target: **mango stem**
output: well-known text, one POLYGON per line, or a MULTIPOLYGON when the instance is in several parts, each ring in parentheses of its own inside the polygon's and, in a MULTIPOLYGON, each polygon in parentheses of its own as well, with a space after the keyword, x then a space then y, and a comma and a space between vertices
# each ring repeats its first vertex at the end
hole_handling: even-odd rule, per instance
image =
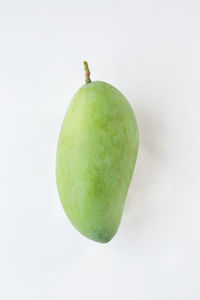
POLYGON ((90 83, 91 81, 90 76, 90 72, 87 61, 83 61, 85 73, 85 80, 86 84, 90 83))

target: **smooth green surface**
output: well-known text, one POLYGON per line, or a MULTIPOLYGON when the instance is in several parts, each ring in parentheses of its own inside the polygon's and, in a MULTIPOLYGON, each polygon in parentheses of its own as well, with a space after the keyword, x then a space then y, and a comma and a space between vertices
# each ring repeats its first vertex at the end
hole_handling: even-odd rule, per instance
POLYGON ((58 144, 56 169, 57 185, 62 205, 67 215, 71 222, 82 234, 91 239, 102 243, 107 242, 112 239, 116 232, 120 223, 125 201, 136 161, 138 146, 138 132, 137 123, 132 108, 124 96, 114 87, 104 82, 96 81, 87 84, 80 88, 73 98, 71 102, 63 122, 58 144))

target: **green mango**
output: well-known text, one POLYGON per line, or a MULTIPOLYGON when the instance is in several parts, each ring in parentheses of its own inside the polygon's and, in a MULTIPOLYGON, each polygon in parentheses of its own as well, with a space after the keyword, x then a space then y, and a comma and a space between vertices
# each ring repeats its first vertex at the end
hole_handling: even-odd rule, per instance
POLYGON ((128 101, 116 88, 109 84, 104 82, 98 81, 91 82, 90 78, 90 74, 87 63, 84 62, 85 68, 86 84, 81 87, 74 96, 70 104, 64 119, 58 142, 56 164, 56 172, 57 186, 62 205, 66 214, 76 229, 88 238, 98 242, 105 243, 111 240, 117 231, 120 223, 125 201, 131 180, 137 156, 138 148, 138 127, 134 113, 128 101))

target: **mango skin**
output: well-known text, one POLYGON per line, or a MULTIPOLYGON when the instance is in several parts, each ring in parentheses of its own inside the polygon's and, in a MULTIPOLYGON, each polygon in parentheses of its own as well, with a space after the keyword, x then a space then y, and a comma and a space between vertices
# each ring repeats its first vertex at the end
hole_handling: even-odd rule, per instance
POLYGON ((56 172, 57 186, 62 205, 66 214, 71 222, 78 231, 88 238, 98 242, 105 243, 111 240, 117 231, 120 223, 125 201, 135 165, 138 149, 138 127, 134 113, 129 103, 123 95, 114 87, 104 82, 98 81, 94 81, 81 87, 74 96, 70 104, 64 119, 58 142, 56 164, 56 172))

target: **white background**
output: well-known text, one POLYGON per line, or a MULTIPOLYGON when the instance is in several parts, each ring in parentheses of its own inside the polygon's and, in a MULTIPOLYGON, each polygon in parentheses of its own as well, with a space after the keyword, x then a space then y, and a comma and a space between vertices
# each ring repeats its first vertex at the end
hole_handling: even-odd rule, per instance
POLYGON ((0 0, 0 195, 0 299, 5 300, 67 300, 119 300, 123 299, 152 300, 200 300, 200 88, 200 1, 169 0, 113 1, 106 0, 96 1, 48 0, 28 1, 0 0), (98 244, 83 237, 74 229, 63 212, 56 189, 55 176, 55 160, 57 140, 64 115, 69 102, 76 91, 85 81, 82 63, 84 59, 89 61, 92 80, 103 80, 116 86, 131 102, 138 121, 140 133, 140 149, 136 168, 119 231, 109 244, 98 244))

